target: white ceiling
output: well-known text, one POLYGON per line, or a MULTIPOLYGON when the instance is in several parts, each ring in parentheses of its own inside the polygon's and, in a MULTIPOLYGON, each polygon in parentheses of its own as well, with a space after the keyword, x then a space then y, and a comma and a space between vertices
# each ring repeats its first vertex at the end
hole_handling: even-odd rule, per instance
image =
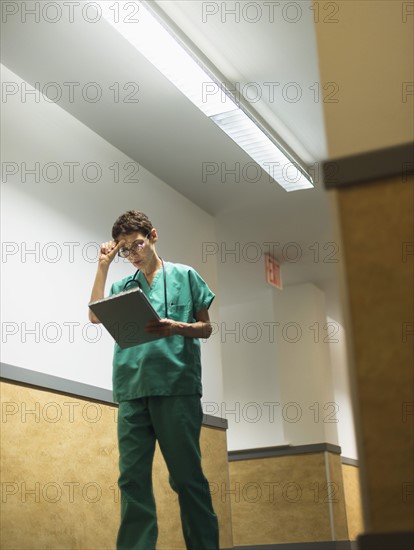
MULTIPOLYGON (((63 97, 59 105, 127 155, 225 224, 231 224, 233 233, 257 242, 297 242, 308 255, 308 261, 288 266, 284 275, 285 285, 309 281, 322 287, 335 277, 334 265, 312 261, 313 253, 307 248, 315 242, 324 243, 333 240, 326 194, 319 179, 314 189, 287 193, 264 174, 258 182, 234 181, 231 175, 222 183, 222 171, 202 182, 202 164, 209 162, 232 169, 239 162, 241 169, 252 160, 191 103, 144 58, 106 20, 92 25, 79 16, 72 24, 65 18, 56 24, 28 19, 23 25, 19 17, 9 18, 2 30, 2 63, 30 84, 53 82, 97 82, 107 92, 114 82, 124 83, 133 82, 139 84, 138 103, 114 102, 112 91, 95 104, 80 100, 72 102, 63 97), (247 236, 246 215, 250 221, 247 236)), ((315 98, 315 85, 319 80, 313 17, 308 1, 300 1, 301 14, 283 10, 290 2, 276 2, 273 23, 264 2, 252 2, 263 9, 260 21, 248 22, 256 14, 246 12, 239 22, 224 12, 203 19, 203 6, 244 4, 232 2, 168 1, 155 2, 200 49, 226 78, 251 94, 259 88, 262 98, 251 105, 309 165, 327 157, 323 118, 323 103, 315 98), (301 89, 301 98, 295 102, 287 100, 286 95, 296 90, 301 89), (270 82, 275 92, 274 98, 269 94, 270 86, 270 82)))

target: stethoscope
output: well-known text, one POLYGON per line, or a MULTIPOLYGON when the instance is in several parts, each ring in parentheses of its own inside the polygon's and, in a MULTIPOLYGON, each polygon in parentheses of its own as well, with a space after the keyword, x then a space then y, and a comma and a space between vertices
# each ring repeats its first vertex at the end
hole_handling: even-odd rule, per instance
MULTIPOLYGON (((164 290, 164 298, 165 314, 165 318, 168 318, 167 305, 167 297, 166 276, 166 272, 163 259, 161 257, 160 259, 162 263, 163 274, 164 290)), ((135 273, 133 277, 133 278, 126 282, 123 288, 123 291, 127 290, 128 286, 134 284, 138 285, 138 286, 141 290, 142 288, 140 281, 136 278, 140 272, 139 268, 135 273)))

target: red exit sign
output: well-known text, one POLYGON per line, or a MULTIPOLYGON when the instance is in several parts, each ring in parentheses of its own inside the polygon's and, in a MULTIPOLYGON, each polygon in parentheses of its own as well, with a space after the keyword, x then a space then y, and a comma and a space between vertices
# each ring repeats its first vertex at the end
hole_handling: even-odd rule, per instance
POLYGON ((267 282, 278 289, 282 289, 281 269, 279 263, 275 259, 270 256, 266 254, 265 257, 265 264, 266 278, 267 282))

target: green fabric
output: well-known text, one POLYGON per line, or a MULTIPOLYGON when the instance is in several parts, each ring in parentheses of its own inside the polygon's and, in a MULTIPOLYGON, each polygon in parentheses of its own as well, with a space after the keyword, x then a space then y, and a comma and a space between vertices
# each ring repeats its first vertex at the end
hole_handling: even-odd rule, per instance
MULTIPOLYGON (((200 340, 177 335, 173 335, 123 350, 115 343, 113 363, 113 392, 114 400, 119 402, 149 396, 194 395, 202 396, 200 348, 200 340)), ((168 315, 170 319, 191 323, 195 322, 195 315, 202 309, 208 309, 215 296, 201 277, 194 269, 186 265, 164 262, 166 276, 168 315)), ((159 268, 150 287, 141 271, 137 277, 145 294, 160 317, 165 318, 164 282, 163 270, 159 268)), ((126 283, 133 278, 133 275, 113 284, 110 290, 110 295, 122 292, 126 283)))
POLYGON ((120 476, 118 482, 121 492, 121 522, 117 539, 117 550, 155 550, 158 533, 156 509, 152 483, 152 466, 155 444, 157 439, 170 474, 170 486, 178 493, 181 515, 182 528, 187 550, 219 550, 219 534, 217 517, 213 509, 208 483, 202 471, 199 440, 203 414, 199 395, 157 397, 156 396, 121 402, 119 406, 118 423, 118 440, 120 455, 120 476))

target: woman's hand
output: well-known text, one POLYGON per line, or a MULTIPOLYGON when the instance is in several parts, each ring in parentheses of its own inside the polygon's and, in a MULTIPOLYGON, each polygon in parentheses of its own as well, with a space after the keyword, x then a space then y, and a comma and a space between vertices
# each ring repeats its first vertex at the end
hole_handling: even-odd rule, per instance
POLYGON ((148 332, 162 337, 166 337, 174 335, 179 333, 180 326, 184 324, 170 319, 161 319, 157 320, 149 321, 144 329, 148 332))
POLYGON ((209 319, 209 315, 207 309, 202 309, 195 315, 196 322, 189 323, 167 319, 163 319, 151 321, 147 324, 145 328, 147 332, 157 335, 161 337, 166 337, 174 335, 178 335, 190 338, 199 338, 208 339, 212 333, 212 326, 209 319))
POLYGON ((98 260, 100 265, 109 266, 115 257, 118 251, 123 245, 125 242, 125 240, 121 240, 121 241, 117 243, 114 241, 108 241, 101 244, 100 251, 99 259, 98 260))

